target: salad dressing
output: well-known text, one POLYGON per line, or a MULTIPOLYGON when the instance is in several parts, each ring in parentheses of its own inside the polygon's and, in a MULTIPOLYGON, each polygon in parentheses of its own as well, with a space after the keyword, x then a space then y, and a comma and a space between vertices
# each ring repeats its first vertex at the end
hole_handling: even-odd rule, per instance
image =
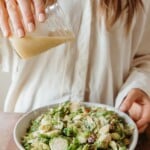
POLYGON ((37 55, 49 49, 57 46, 66 42, 71 41, 74 39, 73 35, 69 34, 65 36, 27 36, 23 38, 19 38, 14 36, 10 38, 10 40, 12 44, 12 45, 20 57, 26 59, 33 56, 37 55))

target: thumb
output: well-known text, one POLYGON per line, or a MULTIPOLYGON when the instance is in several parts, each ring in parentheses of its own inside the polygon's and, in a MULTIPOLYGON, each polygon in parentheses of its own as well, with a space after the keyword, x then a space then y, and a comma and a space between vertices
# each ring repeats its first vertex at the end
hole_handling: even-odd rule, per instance
POLYGON ((123 101, 121 105, 120 106, 120 110, 124 112, 128 112, 134 102, 137 100, 138 96, 138 95, 135 90, 131 90, 133 91, 130 91, 123 101))

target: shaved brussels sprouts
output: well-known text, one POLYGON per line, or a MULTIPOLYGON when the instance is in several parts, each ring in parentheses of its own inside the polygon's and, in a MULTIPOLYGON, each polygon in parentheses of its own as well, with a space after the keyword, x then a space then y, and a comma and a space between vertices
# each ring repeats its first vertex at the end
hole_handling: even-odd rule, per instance
POLYGON ((23 138, 22 143, 25 150, 101 150, 99 149, 108 150, 127 150, 130 144, 134 128, 124 121, 125 120, 116 113, 105 108, 99 107, 93 107, 81 106, 80 103, 74 103, 68 101, 48 110, 47 112, 41 115, 34 120, 32 120, 30 126, 27 131, 26 135, 23 138))

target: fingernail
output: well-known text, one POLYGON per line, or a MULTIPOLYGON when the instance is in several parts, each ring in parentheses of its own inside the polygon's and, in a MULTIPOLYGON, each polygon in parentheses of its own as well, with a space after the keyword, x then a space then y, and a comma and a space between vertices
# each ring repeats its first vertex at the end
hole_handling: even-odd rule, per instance
POLYGON ((31 21, 31 23, 28 23, 28 30, 29 32, 33 32, 34 30, 34 25, 31 21))
POLYGON ((45 19, 46 18, 44 13, 40 13, 38 19, 40 22, 43 22, 45 19))
POLYGON ((17 33, 19 37, 23 37, 24 35, 24 31, 22 29, 18 29, 17 32, 17 33))
POLYGON ((126 111, 126 108, 123 104, 121 107, 120 105, 120 109, 119 107, 120 111, 124 111, 122 112, 126 111))
POLYGON ((8 31, 4 31, 3 34, 5 37, 8 37, 9 33, 8 31))

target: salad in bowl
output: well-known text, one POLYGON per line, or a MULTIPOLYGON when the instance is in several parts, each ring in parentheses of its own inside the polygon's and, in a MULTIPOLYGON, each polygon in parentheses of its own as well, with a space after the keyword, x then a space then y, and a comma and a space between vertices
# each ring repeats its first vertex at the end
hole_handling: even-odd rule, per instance
POLYGON ((27 150, 134 150, 137 142, 138 136, 138 132, 136 126, 132 120, 125 114, 119 111, 112 107, 106 105, 89 103, 79 103, 69 101, 62 103, 53 105, 38 109, 27 114, 22 118, 20 119, 15 128, 14 133, 14 137, 17 144, 19 148, 27 150), (21 124, 24 124, 24 127, 21 127, 21 124))

